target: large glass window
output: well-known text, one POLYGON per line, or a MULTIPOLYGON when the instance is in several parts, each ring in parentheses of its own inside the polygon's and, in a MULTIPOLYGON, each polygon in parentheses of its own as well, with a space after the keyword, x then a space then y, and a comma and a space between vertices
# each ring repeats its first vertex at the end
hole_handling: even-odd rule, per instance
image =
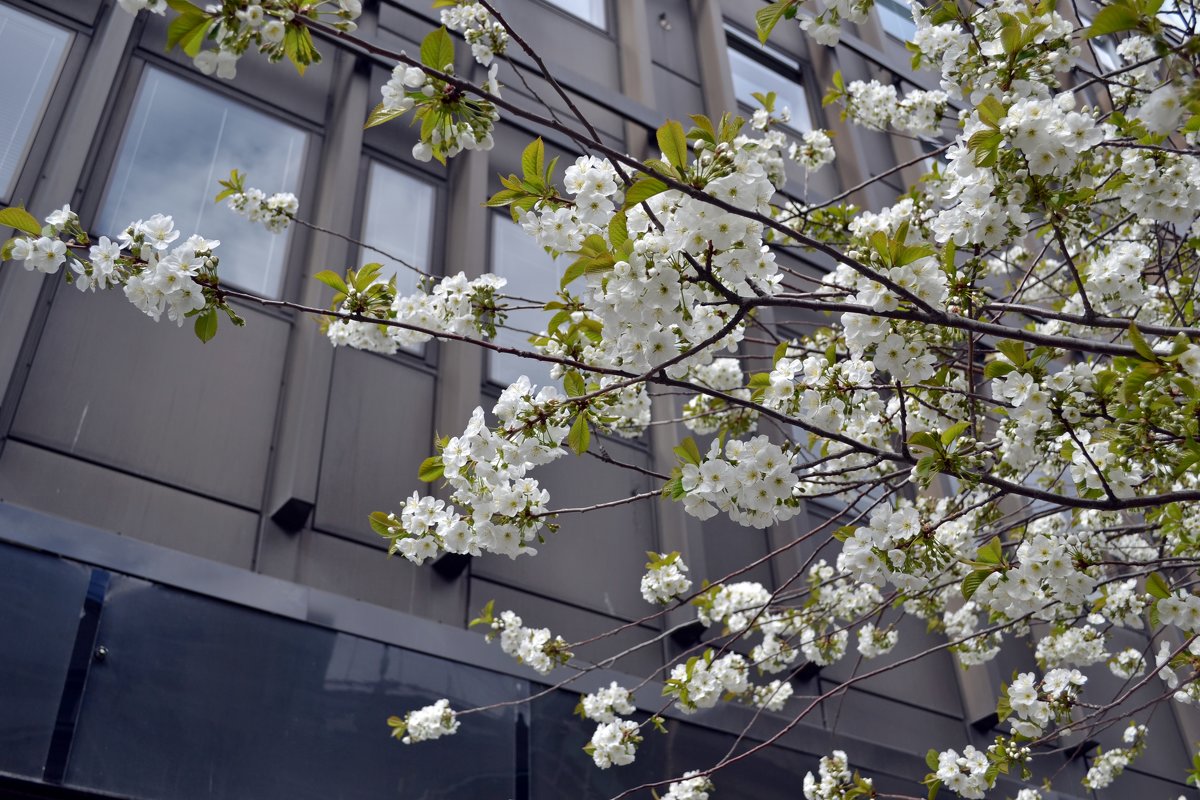
POLYGON ((395 274, 397 290, 400 294, 410 294, 415 291, 418 278, 417 270, 428 275, 431 270, 431 248, 436 199, 435 187, 407 173, 373 161, 369 169, 367 193, 361 241, 389 255, 364 248, 360 253, 361 264, 377 262, 384 266, 383 275, 395 274))
MULTIPOLYGON (((492 216, 492 272, 508 280, 503 292, 508 295, 543 303, 551 299, 558 290, 562 275, 570 259, 565 256, 555 260, 530 236, 506 215, 496 214, 492 216)), ((497 383, 507 386, 524 374, 536 385, 544 385, 550 382, 550 364, 489 351, 488 378, 497 383)), ((530 349, 529 335, 541 332, 548 318, 547 314, 539 309, 515 309, 507 314, 506 328, 498 330, 497 343, 524 349, 530 349)), ((533 304, 513 301, 520 306, 533 304)))
POLYGON ((777 111, 786 106, 791 112, 789 127, 797 131, 807 131, 813 128, 805 87, 802 82, 803 73, 800 63, 773 49, 766 49, 750 41, 739 32, 729 28, 729 55, 735 95, 740 105, 752 110, 760 107, 760 103, 752 97, 755 93, 766 94, 775 91, 777 111))
POLYGON ((186 80, 155 68, 146 68, 119 150, 99 216, 99 229, 113 235, 131 222, 158 213, 170 214, 184 237, 195 233, 220 240, 221 274, 224 281, 247 290, 276 297, 281 289, 285 255, 290 234, 274 234, 212 201, 220 189, 218 182, 236 168, 248 174, 247 184, 271 194, 280 191, 298 192, 308 135, 295 127, 186 80))
POLYGON ((875 7, 878 12, 882 26, 887 33, 896 38, 906 42, 911 40, 915 33, 916 29, 910 6, 906 0, 875 0, 875 7))
POLYGON ((606 17, 606 0, 547 0, 550 4, 560 8, 573 15, 578 17, 599 28, 603 29, 607 28, 606 17))
POLYGON ((71 36, 67 31, 9 7, 0 4, 0 73, 9 79, 0 83, 0 190, 5 198, 9 198, 60 72, 71 36))

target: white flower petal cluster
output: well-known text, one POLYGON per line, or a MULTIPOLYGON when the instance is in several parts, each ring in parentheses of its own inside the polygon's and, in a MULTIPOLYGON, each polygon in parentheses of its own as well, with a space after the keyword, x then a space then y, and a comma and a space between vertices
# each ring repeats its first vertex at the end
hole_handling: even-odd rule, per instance
POLYGON ((882 629, 869 622, 859 628, 857 650, 864 658, 875 658, 890 652, 898 642, 899 632, 894 629, 882 629))
MULTIPOLYGON (((1173 668, 1171 660, 1171 654, 1175 648, 1167 641, 1162 641, 1156 656, 1156 667, 1158 677, 1166 683, 1168 689, 1176 690, 1173 695, 1174 700, 1184 705, 1200 705, 1200 681, 1194 681, 1182 683, 1176 669, 1181 665, 1177 662, 1173 668)), ((1200 657, 1200 638, 1196 638, 1184 652, 1192 657, 1200 657)), ((1182 657, 1186 660, 1186 655, 1182 657)))
MULTIPOLYGON (((465 150, 489 151, 494 145, 493 128, 500 115, 491 103, 479 101, 459 109, 460 113, 446 116, 446 123, 435 127, 430 133, 428 142, 423 138, 412 147, 413 158, 428 163, 434 156, 436 146, 449 158, 465 150)), ((381 88, 383 110, 399 114, 409 111, 438 94, 440 84, 419 68, 398 64, 393 70, 391 77, 381 88)), ((479 87, 493 96, 498 96, 500 88, 496 77, 498 64, 492 63, 486 80, 479 87)), ((453 63, 434 67, 442 72, 453 73, 453 63)))
POLYGON ((792 470, 796 457, 761 435, 745 441, 730 439, 722 449, 720 440, 714 440, 701 464, 685 464, 680 481, 685 492, 685 511, 701 519, 708 519, 720 509, 741 525, 762 528, 790 519, 801 510, 792 497, 796 482, 792 470))
POLYGON ((253 222, 260 222, 272 233, 281 233, 286 229, 299 209, 298 199, 292 192, 278 192, 268 196, 262 190, 250 188, 242 192, 237 192, 229 196, 226 201, 230 209, 253 222))
POLYGON ((441 22, 446 28, 463 34, 465 40, 471 47, 473 58, 485 67, 490 66, 495 56, 504 54, 509 40, 509 36, 503 25, 492 17, 485 7, 479 3, 460 0, 456 5, 442 8, 440 15, 441 22))
POLYGON ((1020 673, 1007 690, 1008 705, 1017 718, 1010 720, 1014 734, 1032 739, 1041 735, 1052 721, 1067 718, 1087 680, 1078 670, 1054 669, 1046 673, 1039 683, 1033 673, 1020 673))
POLYGON ((404 719, 404 725, 395 729, 394 734, 398 734, 404 744, 409 744, 436 739, 456 733, 460 725, 455 713, 449 706, 449 701, 441 698, 436 703, 408 713, 404 719))
POLYGON ((755 685, 751 687, 750 701, 754 706, 768 711, 777 712, 781 711, 794 692, 794 688, 790 682, 781 680, 773 680, 766 685, 755 685))
POLYGON ((709 793, 715 789, 713 782, 705 776, 699 775, 697 771, 685 772, 682 780, 670 783, 667 792, 661 796, 661 800, 709 800, 709 793))
POLYGON ((1058 632, 1052 633, 1039 640, 1036 647, 1036 659, 1045 667, 1086 667, 1106 660, 1109 656, 1106 646, 1106 636, 1090 624, 1077 627, 1070 627, 1058 632))
POLYGON ((713 651, 707 649, 703 657, 694 657, 685 664, 675 664, 664 689, 664 695, 677 697, 676 707, 685 713, 693 713, 698 710, 712 708, 726 691, 738 696, 749 690, 748 676, 749 665, 743 656, 734 652, 717 658, 713 658, 713 651))
POLYGON ((1134 648, 1128 648, 1111 657, 1108 662, 1109 669, 1116 676, 1125 680, 1139 676, 1145 672, 1146 668, 1145 658, 1140 651, 1134 648))
MULTIPOLYGON (((839 750, 834 750, 831 755, 821 757, 818 767, 818 775, 814 776, 812 772, 806 773, 803 783, 803 792, 806 800, 844 800, 852 790, 864 788, 870 789, 873 782, 869 779, 858 779, 851 773, 846 752, 839 750)), ((859 793, 852 796, 870 796, 859 793)))
MULTIPOLYGON (((744 407, 727 403, 724 399, 698 393, 683 406, 683 423, 686 428, 698 434, 716 433, 723 428, 732 435, 741 436, 752 432, 757 428, 758 412, 744 407)), ((690 381, 706 388, 748 401, 751 396, 749 389, 745 388, 745 379, 738 358, 716 358, 711 363, 693 366, 689 377, 690 381)))
POLYGON ((634 762, 636 755, 636 748, 642 739, 638 733, 638 724, 630 720, 618 720, 618 721, 603 723, 598 726, 585 750, 590 753, 596 766, 601 769, 606 769, 612 766, 624 766, 634 762))
POLYGON ((830 135, 825 131, 820 129, 804 132, 799 141, 791 142, 788 146, 787 155, 790 160, 800 165, 808 173, 814 173, 835 160, 836 155, 830 135))
POLYGON ((1129 747, 1111 749, 1101 752, 1093 761, 1082 781, 1083 786, 1092 790, 1099 790, 1108 787, 1141 752, 1144 748, 1145 738, 1148 732, 1146 726, 1131 722, 1122 735, 1123 742, 1129 747))
POLYGON ((1110 127, 1096 124, 1094 113, 1089 109, 1079 112, 1074 110, 1075 100, 1071 93, 1061 93, 1051 103, 1039 98, 1022 99, 1012 104, 1000 124, 1000 129, 1012 146, 1024 155, 1031 175, 1061 175, 1071 170, 1081 154, 1090 150, 1114 132, 1110 127))
POLYGON ((948 93, 938 90, 912 90, 900 98, 895 86, 872 80, 868 82, 856 80, 846 86, 846 112, 851 119, 862 126, 875 130, 884 131, 891 127, 904 133, 933 135, 940 133, 942 116, 949 101, 948 93))
POLYGON ((505 610, 492 623, 488 638, 498 636, 503 652, 533 669, 540 674, 546 675, 558 665, 566 662, 571 655, 564 640, 559 636, 553 636, 548 628, 533 628, 525 627, 521 618, 510 610, 505 610))
MULTIPOLYGON (((327 329, 327 335, 333 346, 347 346, 388 355, 397 353, 400 349, 428 342, 438 333, 470 335, 484 331, 493 320, 498 303, 498 293, 508 283, 504 278, 488 273, 474 279, 468 279, 463 271, 432 283, 432 288, 425 283, 413 294, 395 296, 386 315, 381 318, 419 327, 434 333, 354 320, 340 319, 331 322, 327 329)), ((352 288, 339 310, 352 314, 356 309, 357 292, 352 288)))
POLYGON ((583 696, 580 701, 583 714, 586 718, 599 723, 608 723, 615 722, 619 715, 626 715, 634 713, 636 709, 632 701, 631 693, 614 681, 607 687, 583 696))
POLYGON ((1160 622, 1165 625, 1173 625, 1188 633, 1200 632, 1200 596, 1184 590, 1178 590, 1169 597, 1161 599, 1157 604, 1158 616, 1160 622))
POLYGON ((654 558, 647 566, 647 571, 640 581, 640 591, 643 598, 649 603, 666 604, 688 591, 693 584, 686 574, 689 569, 677 553, 665 554, 651 554, 654 558))
POLYGON ((992 786, 986 775, 989 763, 985 752, 979 750, 968 744, 961 755, 954 748, 938 753, 938 768, 934 774, 948 789, 969 800, 983 800, 986 796, 986 790, 992 786))

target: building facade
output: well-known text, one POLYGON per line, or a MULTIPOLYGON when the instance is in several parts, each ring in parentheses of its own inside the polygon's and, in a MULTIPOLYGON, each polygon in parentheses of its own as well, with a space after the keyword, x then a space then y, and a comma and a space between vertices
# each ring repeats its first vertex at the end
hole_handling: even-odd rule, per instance
MULTIPOLYGON (((647 550, 681 550, 694 575, 719 579, 839 512, 813 503, 799 519, 765 532, 691 519, 670 504, 629 504, 570 520, 533 559, 444 559, 421 567, 386 557, 386 545, 365 523, 370 511, 396 508, 411 491, 436 433, 453 432, 528 366, 458 343, 434 343, 389 357, 331 347, 311 318, 239 304, 247 325, 201 345, 189 330, 149 322, 116 293, 82 296, 60 279, 3 266, 0 280, 0 630, 9 646, 0 663, 0 795, 214 799, 254 797, 607 798, 627 788, 705 766, 721 756, 753 715, 730 707, 672 722, 669 735, 648 737, 635 766, 598 772, 581 750, 589 734, 569 719, 577 694, 563 692, 467 718, 456 738, 407 749, 388 738, 385 718, 442 696, 461 706, 527 698, 545 682, 464 628, 488 600, 576 641, 646 616, 636 591, 647 550)), ((323 228, 361 238, 434 274, 497 272, 517 295, 536 294, 562 270, 502 215, 482 205, 534 135, 565 156, 575 149, 563 135, 504 119, 491 152, 466 152, 444 169, 412 159, 413 133, 403 120, 363 131, 392 65, 321 42, 325 59, 300 79, 289 65, 245 57, 232 84, 203 76, 178 52, 164 52, 165 20, 122 13, 111 0, 3 0, 0 4, 0 68, 8 79, 0 122, 0 187, 5 205, 23 202, 39 217, 68 201, 92 231, 109 234, 154 211, 172 212, 179 228, 221 239, 222 273, 230 283, 266 296, 325 306, 330 292, 311 275, 378 258, 341 239, 295 226, 282 238, 258 231, 211 202, 217 179, 241 168, 255 187, 297 192, 304 217, 323 228)), ((862 206, 883 206, 922 172, 922 144, 847 126, 819 101, 834 72, 931 89, 930 78, 908 71, 906 8, 886 0, 834 50, 808 44, 796 25, 782 25, 766 49, 754 40, 752 0, 505 0, 496 4, 539 52, 608 144, 644 157, 662 120, 745 108, 753 91, 774 90, 793 109, 793 127, 833 129, 839 159, 810 180, 795 174, 786 191, 812 203, 846 193, 862 206)), ((880 787, 910 794, 925 769, 923 748, 990 742, 998 684, 1034 659, 1017 648, 990 665, 964 671, 944 651, 850 689, 767 753, 739 763, 718 781, 719 797, 793 798, 818 757, 839 748, 880 787)), ((1200 726, 1196 718, 1164 705, 1154 713, 1149 752, 1105 796, 1178 797, 1200 726)), ((574 457, 539 476, 561 507, 619 498, 654 488, 651 479, 574 457)), ((366 8, 360 35, 394 49, 416 50, 437 19, 424 0, 379 0, 366 8)), ((692 642, 641 623, 612 639, 620 645, 653 642, 577 688, 588 691, 620 675, 650 675, 692 642)), ((673 431, 661 427, 639 440, 604 440, 607 453, 628 464, 670 469, 673 431)), ((499 74, 507 96, 564 108, 521 53, 499 74)), ((797 680, 797 695, 819 695, 859 668, 851 659, 797 680)), ((1096 743, 1077 741, 1049 761, 1077 787, 1096 743)), ((809 550, 757 567, 747 576, 772 586, 795 571, 809 550)), ((937 638, 906 629, 892 660, 921 651, 937 638)), ((662 703, 653 682, 637 698, 646 711, 662 703)), ((780 721, 759 718, 749 738, 767 736, 780 721)), ((811 322, 781 316, 772 322, 787 331, 811 322)), ((796 260, 793 266, 819 275, 825 264, 796 260)), ((460 74, 473 69, 460 46, 460 74)))

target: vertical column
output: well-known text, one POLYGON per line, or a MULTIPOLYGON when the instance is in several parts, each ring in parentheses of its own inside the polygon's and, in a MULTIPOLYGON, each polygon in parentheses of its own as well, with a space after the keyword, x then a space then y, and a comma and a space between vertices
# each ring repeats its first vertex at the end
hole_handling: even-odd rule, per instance
MULTIPOLYGON (((117 76, 133 34, 136 18, 112 5, 104 13, 77 75, 63 78, 74 82, 74 87, 46 158, 45 167, 34 187, 29 204, 31 212, 40 219, 53 208, 67 202, 77 205, 81 192, 80 184, 92 143, 101 127, 117 76)), ((35 345, 39 295, 47 280, 62 280, 61 276, 47 276, 38 272, 28 272, 11 264, 0 272, 0 399, 6 399, 5 408, 16 401, 8 392, 17 391, 23 382, 31 352, 22 353, 35 345)), ((7 434, 8 414, 0 417, 0 443, 7 434)))
MULTIPOLYGON (((284 389, 264 507, 265 512, 255 558, 260 570, 286 579, 294 576, 299 543, 293 533, 305 525, 315 505, 323 436, 333 364, 333 350, 313 320, 299 317, 293 325, 284 373, 284 389)), ((363 139, 363 123, 369 111, 369 81, 365 66, 350 51, 339 51, 331 88, 332 96, 311 218, 317 226, 348 233, 351 229, 363 139)), ((302 304, 323 307, 329 304, 333 291, 310 277, 323 269, 338 269, 346 260, 348 246, 344 241, 328 235, 314 234, 301 273, 297 298, 302 304)), ((362 26, 369 37, 375 20, 364 16, 362 26)))
POLYGON ((695 19, 697 32, 697 43, 703 94, 708 115, 718 119, 723 112, 737 110, 737 102, 729 66, 729 58, 723 17, 718 0, 692 0, 692 11, 695 19))
MULTIPOLYGON (((622 88, 623 94, 649 108, 655 108, 655 94, 653 80, 652 50, 648 28, 648 12, 645 0, 616 0, 617 11, 616 18, 622 88)), ((653 139, 649 137, 649 132, 635 121, 626 120, 625 127, 626 150, 631 154, 644 155, 644 150, 653 139)))

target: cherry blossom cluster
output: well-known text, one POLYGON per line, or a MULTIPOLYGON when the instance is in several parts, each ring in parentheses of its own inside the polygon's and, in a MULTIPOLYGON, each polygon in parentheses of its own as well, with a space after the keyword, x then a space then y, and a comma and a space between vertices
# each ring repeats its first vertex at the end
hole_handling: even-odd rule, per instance
POLYGON ((693 584, 686 575, 688 568, 677 552, 661 554, 651 552, 647 554, 651 559, 646 565, 647 572, 643 576, 640 583, 641 596, 649 603, 666 604, 688 591, 693 584))
POLYGON ((868 82, 856 80, 845 86, 845 111, 847 116, 859 125, 873 130, 886 131, 889 126, 904 133, 934 135, 940 133, 942 118, 949 101, 948 93, 938 90, 912 90, 900 97, 895 86, 872 80, 868 82))
POLYGON ((686 663, 675 664, 664 684, 663 694, 676 699, 676 708, 687 714, 703 709, 712 708, 725 693, 740 695, 749 691, 750 685, 748 680, 749 664, 743 656, 737 653, 729 653, 716 657, 713 650, 707 648, 702 655, 689 658, 686 663))
MULTIPOLYGON (((737 437, 752 432, 757 428, 758 414, 755 410, 742 406, 729 404, 725 399, 705 394, 698 394, 687 402, 683 407, 684 426, 695 433, 708 434, 723 430, 737 437)), ((691 381, 706 388, 744 400, 750 399, 751 392, 745 385, 745 379, 739 361, 733 358, 716 358, 710 364, 694 366, 690 376, 691 381)))
POLYGON ((986 752, 978 750, 973 745, 967 745, 961 755, 953 748, 940 752, 937 756, 937 766, 934 776, 946 787, 960 796, 969 800, 983 800, 992 783, 987 774, 990 764, 986 752))
POLYGON ((508 34, 503 25, 493 18, 489 11, 480 3, 467 0, 443 0, 440 15, 441 23, 450 30, 461 33, 466 41, 471 47, 473 57, 483 66, 489 66, 495 56, 504 54, 509 40, 508 34))
POLYGON ((662 795, 662 800, 709 800, 709 793, 715 790, 713 782, 706 776, 699 775, 696 771, 684 772, 682 780, 670 783, 667 792, 662 795))
MULTIPOLYGON (((1173 699, 1184 705, 1200 705, 1200 682, 1193 680, 1186 682, 1180 680, 1180 673, 1183 672, 1185 680, 1197 669, 1197 661, 1200 657, 1200 638, 1194 638, 1185 651, 1174 658, 1170 657, 1175 648, 1166 640, 1162 641, 1156 656, 1157 676, 1166 684, 1167 688, 1174 691, 1173 699)), ((1195 678, 1194 674, 1189 677, 1195 678)))
POLYGON ((849 796, 872 796, 872 779, 862 778, 851 772, 846 752, 835 749, 830 756, 822 756, 818 765, 818 776, 810 772, 806 773, 803 783, 803 792, 806 800, 842 800, 849 796), (861 792, 851 795, 847 794, 857 789, 861 792))
POLYGON ((295 217, 299 207, 298 199, 292 192, 278 192, 269 196, 259 189, 250 188, 242 192, 233 193, 226 200, 228 207, 235 212, 253 222, 260 222, 273 233, 282 233, 295 217))
POLYGON ((628 715, 634 713, 636 709, 633 703, 631 693, 614 681, 609 686, 583 696, 580 701, 579 710, 585 718, 600 723, 610 723, 616 721, 619 715, 628 715))
POLYGON ((471 280, 461 272, 436 280, 426 278, 419 283, 416 293, 405 295, 395 293, 393 285, 378 279, 362 291, 349 285, 342 301, 334 309, 345 313, 366 314, 377 319, 394 321, 414 327, 407 328, 349 319, 338 319, 327 326, 326 335, 334 346, 348 346, 367 351, 390 355, 404 348, 428 342, 438 333, 465 335, 494 333, 495 326, 504 321, 503 304, 498 295, 508 281, 490 273, 471 280), (363 304, 370 289, 383 292, 374 308, 363 304))
MULTIPOLYGON (((426 115, 432 115, 442 123, 423 127, 422 138, 412 147, 413 158, 426 163, 435 157, 443 161, 466 150, 491 150, 494 144, 492 132, 500 114, 489 101, 471 99, 444 81, 428 74, 421 68, 399 64, 394 68, 390 80, 383 85, 381 109, 390 119, 416 109, 426 115)), ((494 96, 499 96, 500 87, 496 77, 496 65, 492 64, 488 79, 482 85, 483 90, 494 96)), ((441 72, 452 73, 454 65, 450 63, 425 65, 441 72)))
POLYGON ((81 292, 123 286, 125 295, 134 306, 157 322, 165 312, 169 319, 181 326, 211 303, 198 279, 209 281, 215 279, 217 259, 213 252, 220 242, 194 235, 172 247, 182 234, 175 229, 173 217, 159 214, 131 223, 114 242, 104 235, 89 248, 86 260, 59 237, 68 236, 72 242, 87 242, 87 236, 80 226, 78 217, 67 205, 47 217, 44 237, 15 237, 6 248, 10 258, 24 263, 26 269, 52 274, 68 261, 72 271, 70 279, 81 292))
POLYGON ((1104 750, 1094 759, 1082 781, 1085 787, 1092 790, 1104 789, 1110 785, 1138 755, 1144 751, 1147 732, 1147 726, 1131 722, 1122 734, 1122 740, 1127 747, 1104 750))
POLYGON ((1068 719, 1070 711, 1078 700, 1080 691, 1088 679, 1076 669, 1051 669, 1039 682, 1033 673, 1022 673, 1016 676, 1007 690, 1007 707, 1017 718, 1011 720, 1013 733, 1032 739, 1041 735, 1052 721, 1068 719))
POLYGON ((715 440, 702 462, 684 464, 681 476, 681 486, 686 495, 684 506, 688 513, 701 519, 712 518, 719 509, 741 524, 753 527, 764 528, 789 519, 799 513, 800 508, 794 496, 795 479, 791 471, 796 457, 760 434, 744 442, 733 438, 722 447, 720 440, 715 440))
POLYGON ((571 656, 566 643, 560 636, 553 636, 548 628, 530 628, 524 626, 521 618, 512 611, 507 610, 491 621, 488 639, 498 637, 503 652, 542 675, 549 673, 556 666, 565 663, 571 656))
POLYGON ((441 698, 436 703, 407 713, 403 719, 396 717, 389 718, 388 723, 392 730, 392 735, 406 744, 410 744, 436 739, 456 733, 460 726, 456 713, 449 706, 449 701, 441 698))
POLYGON ((612 766, 623 766, 633 763, 636 757, 636 747, 643 741, 638 724, 631 720, 617 720, 598 725, 590 741, 584 749, 592 758, 596 766, 601 769, 606 769, 612 766))

